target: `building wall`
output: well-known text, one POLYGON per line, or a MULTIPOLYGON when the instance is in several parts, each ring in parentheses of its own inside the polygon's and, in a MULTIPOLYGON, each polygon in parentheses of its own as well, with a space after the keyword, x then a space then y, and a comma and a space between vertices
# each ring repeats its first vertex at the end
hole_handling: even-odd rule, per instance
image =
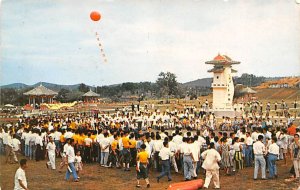
POLYGON ((231 110, 233 109, 232 105, 234 92, 234 88, 231 71, 231 67, 225 67, 225 69, 223 73, 214 73, 214 78, 212 86, 213 90, 213 109, 216 110, 231 110))

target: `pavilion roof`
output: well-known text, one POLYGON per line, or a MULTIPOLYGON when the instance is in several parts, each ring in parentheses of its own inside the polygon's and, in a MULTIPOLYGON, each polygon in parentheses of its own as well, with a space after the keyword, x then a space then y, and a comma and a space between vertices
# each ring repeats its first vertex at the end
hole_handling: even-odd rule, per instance
POLYGON ((94 92, 90 89, 87 93, 83 94, 82 97, 100 97, 100 95, 94 92))
POLYGON ((252 89, 248 87, 247 87, 243 89, 242 88, 241 93, 250 94, 256 94, 257 92, 252 89))
POLYGON ((53 96, 58 94, 58 93, 52 90, 47 88, 42 85, 40 85, 29 91, 24 93, 24 95, 40 96, 45 95, 50 95, 48 96, 52 95, 53 96))

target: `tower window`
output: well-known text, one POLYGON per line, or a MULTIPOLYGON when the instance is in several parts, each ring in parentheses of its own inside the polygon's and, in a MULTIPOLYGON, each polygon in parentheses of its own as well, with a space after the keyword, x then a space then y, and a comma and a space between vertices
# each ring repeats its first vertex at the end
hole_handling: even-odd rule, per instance
POLYGON ((217 79, 219 79, 219 76, 216 76, 217 79))
POLYGON ((230 98, 228 98, 228 101, 230 101, 230 98))

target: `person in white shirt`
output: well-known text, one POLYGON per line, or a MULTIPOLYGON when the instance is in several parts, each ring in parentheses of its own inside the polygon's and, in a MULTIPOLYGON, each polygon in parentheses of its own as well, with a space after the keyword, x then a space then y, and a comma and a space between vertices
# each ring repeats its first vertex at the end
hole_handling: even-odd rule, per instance
POLYGON ((183 138, 180 134, 179 136, 179 130, 176 130, 175 133, 176 134, 173 138, 173 141, 177 146, 183 142, 183 138))
POLYGON ((185 181, 190 181, 193 174, 194 169, 193 167, 194 157, 193 159, 192 148, 191 139, 189 138, 187 138, 187 142, 189 142, 184 146, 183 147, 183 159, 184 169, 184 173, 185 181))
POLYGON ((3 143, 5 151, 5 154, 7 157, 10 152, 10 146, 8 146, 8 139, 10 135, 9 136, 9 132, 6 127, 5 129, 4 127, 4 131, 2 136, 3 140, 3 143))
POLYGON ((62 160, 60 164, 59 172, 62 172, 62 168, 63 168, 66 162, 66 154, 68 146, 69 146, 69 141, 72 140, 68 138, 67 140, 66 138, 66 143, 63 147, 62 160))
POLYGON ((271 118, 267 118, 266 125, 268 128, 272 128, 273 124, 271 120, 269 119, 271 118))
POLYGON ((88 137, 84 139, 84 156, 85 160, 84 161, 88 163, 91 163, 92 162, 91 153, 93 152, 91 152, 93 140, 91 138, 91 133, 88 133, 88 137))
POLYGON ((24 135, 25 147, 25 156, 28 157, 30 156, 30 148, 29 143, 30 139, 31 131, 30 131, 27 129, 25 129, 26 135, 24 135))
POLYGON ((170 160, 173 155, 173 154, 170 149, 167 141, 164 141, 163 144, 164 147, 160 150, 159 155, 160 158, 162 162, 162 170, 161 174, 157 177, 157 182, 159 182, 160 178, 161 178, 166 175, 167 175, 168 179, 168 181, 170 181, 172 180, 171 176, 170 167, 170 160))
MULTIPOLYGON (((97 145, 98 149, 98 162, 100 165, 101 159, 101 150, 100 143, 104 137, 103 132, 102 134, 102 129, 99 129, 98 133, 96 137, 96 143, 98 143, 98 147, 97 145)), ((119 145, 120 147, 120 144, 119 145)))
POLYGON ((176 173, 178 173, 178 169, 176 161, 175 154, 176 153, 178 148, 177 149, 177 145, 171 140, 173 140, 173 136, 170 136, 169 139, 170 143, 169 141, 169 146, 170 150, 173 154, 171 157, 171 162, 173 166, 176 173))
POLYGON ((159 153, 160 151, 163 147, 163 140, 162 142, 161 138, 159 134, 156 134, 156 139, 154 143, 154 167, 156 168, 157 172, 160 172, 161 168, 159 161, 159 153))
POLYGON ((35 139, 36 151, 36 156, 35 154, 36 161, 42 160, 44 159, 44 155, 45 155, 43 151, 43 138, 42 140, 41 132, 38 132, 38 134, 35 139))
POLYGON ((79 182, 79 180, 77 174, 76 169, 74 165, 75 159, 74 145, 74 141, 75 140, 71 139, 69 140, 69 144, 67 148, 66 155, 66 162, 68 165, 66 174, 66 178, 64 178, 68 181, 70 179, 70 175, 72 174, 75 182, 79 182))
POLYGON ((29 138, 29 156, 30 160, 36 159, 35 158, 35 152, 36 150, 35 139, 37 135, 34 130, 33 130, 31 134, 30 134, 28 138, 29 138))
POLYGON ((253 127, 253 131, 251 135, 251 137, 254 143, 255 142, 256 142, 258 137, 258 133, 256 127, 253 127))
POLYGON ((245 157, 246 167, 248 167, 252 166, 253 154, 253 140, 250 135, 250 132, 247 132, 246 134, 245 145, 246 143, 245 157))
POLYGON ((282 131, 278 138, 281 142, 282 150, 283 157, 285 165, 286 167, 287 165, 287 157, 288 151, 289 137, 287 133, 287 130, 283 128, 281 131, 282 131))
POLYGON ((46 164, 47 168, 50 166, 52 167, 50 168, 54 170, 56 169, 55 162, 55 156, 56 146, 54 142, 52 137, 50 137, 49 140, 49 142, 46 147, 47 153, 49 160, 46 164))
POLYGON ((161 128, 161 133, 159 134, 161 138, 161 139, 165 139, 167 136, 165 133, 164 127, 161 128))
POLYGON ((105 133, 104 135, 104 139, 102 139, 100 143, 101 151, 101 163, 100 161, 101 166, 106 167, 108 167, 107 163, 108 159, 109 153, 110 142, 108 138, 108 133, 105 133))
POLYGON ((154 140, 150 137, 152 136, 148 136, 146 141, 144 141, 145 146, 146 144, 146 149, 144 150, 148 153, 148 157, 149 163, 151 163, 150 160, 152 160, 154 151, 154 140))
POLYGON ((6 163, 13 163, 14 155, 12 140, 12 136, 11 135, 9 131, 6 143, 6 152, 7 150, 6 155, 6 163))
POLYGON ((14 160, 17 164, 18 161, 17 154, 18 151, 20 151, 21 146, 20 148, 21 142, 16 138, 16 134, 13 135, 12 144, 12 151, 14 160))
POLYGON ((238 137, 236 137, 233 139, 233 143, 234 157, 234 161, 235 167, 233 168, 237 171, 243 169, 243 163, 242 152, 242 148, 243 148, 240 141, 238 137))
POLYGON ((75 158, 75 167, 77 172, 78 178, 79 179, 80 178, 79 176, 80 170, 81 172, 83 167, 82 158, 80 154, 80 151, 77 151, 75 158))
POLYGON ((14 179, 14 190, 28 190, 26 177, 25 170, 27 167, 27 160, 25 159, 21 159, 20 164, 20 166, 16 172, 14 179))
POLYGON ((279 146, 276 144, 277 140, 277 139, 276 136, 272 137, 272 144, 269 146, 268 151, 268 158, 267 162, 268 160, 269 174, 269 178, 271 179, 275 177, 276 179, 277 177, 277 172, 276 161, 278 160, 279 152, 279 146))
POLYGON ((205 151, 201 154, 201 156, 204 160, 203 165, 202 163, 202 168, 206 170, 206 174, 204 186, 202 187, 207 188, 208 188, 209 185, 212 178, 215 188, 216 189, 220 189, 219 172, 219 168, 220 168, 218 164, 221 160, 221 157, 219 153, 214 148, 214 142, 210 143, 209 149, 205 151))
POLYGON ((208 135, 209 137, 209 131, 206 127, 203 133, 203 136, 205 139, 208 135))
POLYGON ((197 177, 197 171, 196 173, 198 163, 200 158, 200 150, 201 146, 198 140, 198 136, 195 136, 192 140, 193 143, 191 144, 191 148, 194 160, 193 163, 193 175, 192 175, 194 178, 195 180, 197 177))
POLYGON ((264 135, 259 135, 258 137, 258 141, 253 144, 253 150, 255 157, 254 177, 254 180, 258 179, 257 178, 259 166, 261 169, 262 175, 262 179, 265 180, 266 178, 266 164, 264 156, 265 152, 266 154, 266 149, 264 144, 262 142, 264 137, 262 136, 264 135))
POLYGON ((53 134, 53 138, 56 148, 56 155, 58 156, 60 153, 60 136, 63 134, 56 128, 55 127, 55 132, 53 134))
POLYGON ((293 163, 293 165, 294 167, 296 180, 300 180, 300 145, 299 136, 298 134, 294 134, 294 141, 295 142, 291 143, 290 148, 291 152, 290 152, 293 163))

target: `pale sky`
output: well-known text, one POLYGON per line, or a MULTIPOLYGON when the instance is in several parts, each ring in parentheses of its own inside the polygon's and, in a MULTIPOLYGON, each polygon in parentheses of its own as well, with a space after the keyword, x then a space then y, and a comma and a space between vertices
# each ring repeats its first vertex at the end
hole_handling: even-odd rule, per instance
POLYGON ((234 66, 238 71, 238 76, 245 72, 261 76, 291 76, 300 75, 300 5, 293 0, 185 0, 145 1, 135 0, 62 0, 58 1, 50 0, 2 0, 0 14, 0 62, 0 77, 1 85, 19 82, 27 84, 33 84, 40 81, 62 84, 76 84, 82 82, 91 85, 107 85, 125 82, 155 81, 161 71, 169 71, 176 74, 179 82, 185 82, 211 76, 207 71, 212 65, 206 65, 205 61, 212 60, 218 53, 225 54, 237 61, 241 61, 240 65, 234 66), (108 63, 104 64, 94 32, 99 32, 108 63), (90 11, 100 11, 102 17, 99 22, 92 22, 89 17, 90 11))

